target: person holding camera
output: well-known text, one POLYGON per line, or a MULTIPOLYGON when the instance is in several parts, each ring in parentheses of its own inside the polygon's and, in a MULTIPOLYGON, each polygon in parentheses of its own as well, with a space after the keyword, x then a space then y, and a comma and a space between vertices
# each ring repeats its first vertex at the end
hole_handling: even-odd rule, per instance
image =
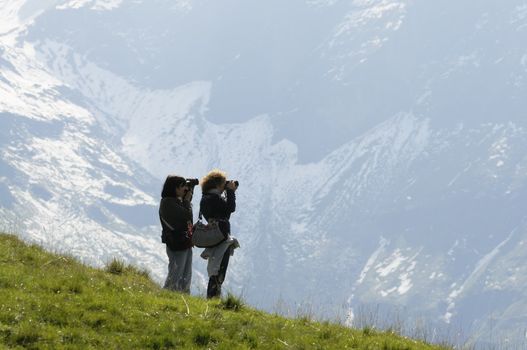
POLYGON ((217 297, 221 296, 221 288, 225 278, 230 256, 233 255, 234 249, 239 247, 239 243, 235 238, 231 236, 230 216, 236 210, 236 201, 235 192, 238 187, 238 181, 227 181, 225 172, 218 170, 212 170, 201 180, 202 196, 200 203, 200 212, 209 223, 216 221, 220 229, 228 238, 214 247, 206 248, 200 256, 208 261, 207 268, 209 279, 207 290, 207 298, 217 297))
POLYGON ((191 236, 193 217, 191 202, 193 194, 193 188, 198 182, 197 178, 188 180, 180 176, 174 175, 168 175, 163 186, 159 211, 159 215, 162 227, 162 242, 166 244, 166 251, 169 259, 168 274, 164 286, 165 289, 190 293, 190 289, 192 273, 192 247, 191 236))

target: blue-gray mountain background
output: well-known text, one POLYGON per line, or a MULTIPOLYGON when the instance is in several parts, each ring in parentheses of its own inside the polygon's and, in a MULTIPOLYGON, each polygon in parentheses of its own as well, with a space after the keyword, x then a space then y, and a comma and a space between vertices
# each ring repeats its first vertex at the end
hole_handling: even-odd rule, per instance
MULTIPOLYGON (((6 228, 52 249, 69 252, 90 264, 102 265, 114 256, 147 268, 159 282, 165 277, 166 261, 157 214, 160 189, 167 173, 199 178, 212 168, 221 168, 240 181, 237 210, 232 219, 233 231, 243 246, 234 255, 225 286, 259 308, 287 312, 306 306, 321 317, 336 317, 350 324, 359 324, 363 308, 397 313, 408 323, 424 321, 431 330, 446 330, 470 344, 525 347, 527 331, 527 230, 525 209, 527 202, 527 2, 478 0, 435 2, 404 0, 293 0, 289 1, 195 0, 122 1, 118 0, 5 0, 0 2, 0 215, 6 228)), ((193 293, 202 293, 206 279, 204 263, 195 249, 193 293)), ((197 189, 194 203, 196 213, 200 194, 197 189)))

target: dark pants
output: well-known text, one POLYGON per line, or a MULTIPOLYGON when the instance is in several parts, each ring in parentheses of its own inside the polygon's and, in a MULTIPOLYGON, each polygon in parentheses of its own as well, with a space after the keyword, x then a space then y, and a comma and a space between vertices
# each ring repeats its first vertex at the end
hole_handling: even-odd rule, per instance
POLYGON ((210 276, 207 290, 207 298, 220 297, 221 295, 221 291, 222 283, 224 282, 229 261, 233 247, 229 247, 226 251, 224 255, 220 264, 220 268, 218 274, 214 276, 210 276))

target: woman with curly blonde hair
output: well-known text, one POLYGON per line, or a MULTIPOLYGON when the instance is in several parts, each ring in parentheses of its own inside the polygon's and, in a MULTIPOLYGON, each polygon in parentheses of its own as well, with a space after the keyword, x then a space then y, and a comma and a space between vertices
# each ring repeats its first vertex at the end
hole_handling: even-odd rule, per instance
POLYGON ((230 217, 236 208, 236 198, 235 193, 238 184, 232 181, 227 182, 226 173, 216 169, 211 171, 201 179, 202 197, 200 203, 200 213, 209 222, 214 221, 218 222, 219 228, 228 238, 216 246, 204 250, 200 256, 208 261, 207 270, 209 277, 209 281, 207 291, 207 298, 217 297, 221 296, 221 288, 225 278, 230 256, 232 255, 235 248, 239 247, 238 241, 234 238, 230 236, 230 217))

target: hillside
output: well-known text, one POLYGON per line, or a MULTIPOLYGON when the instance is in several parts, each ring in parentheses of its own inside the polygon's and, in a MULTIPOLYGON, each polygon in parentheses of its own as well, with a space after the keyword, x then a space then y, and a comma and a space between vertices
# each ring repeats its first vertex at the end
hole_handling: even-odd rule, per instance
POLYGON ((67 256, 48 253, 36 245, 28 245, 11 235, 0 234, 0 343, 6 347, 47 348, 87 348, 108 349, 125 348, 158 349, 162 348, 263 349, 442 349, 438 347, 400 337, 394 334, 377 332, 370 329, 354 330, 328 323, 311 322, 306 318, 288 319, 254 310, 241 304, 239 299, 231 297, 216 302, 166 291, 150 280, 147 273, 132 267, 120 265, 114 261, 108 265, 105 271, 88 267, 67 256))
MULTIPOLYGON (((527 339, 527 216, 524 209, 527 198, 527 50, 527 7, 525 0, 442 2, 399 0, 202 1, 194 0, 0 0, 0 217, 27 240, 72 255, 96 267, 115 256, 132 265, 148 268, 155 282, 163 279, 166 257, 159 244, 158 202, 160 189, 168 172, 199 178, 215 166, 241 182, 231 228, 243 247, 234 255, 226 287, 255 307, 272 312, 278 299, 286 305, 315 301, 324 308, 313 312, 318 318, 359 314, 361 308, 379 309, 380 320, 402 309, 405 330, 424 319, 428 327, 461 334, 459 342, 487 348, 502 342, 525 350, 527 339)), ((195 287, 206 288, 205 263, 194 263, 195 287)), ((356 317, 349 317, 346 324, 361 327, 356 317)), ((201 193, 196 193, 194 204, 196 217, 201 193)))

